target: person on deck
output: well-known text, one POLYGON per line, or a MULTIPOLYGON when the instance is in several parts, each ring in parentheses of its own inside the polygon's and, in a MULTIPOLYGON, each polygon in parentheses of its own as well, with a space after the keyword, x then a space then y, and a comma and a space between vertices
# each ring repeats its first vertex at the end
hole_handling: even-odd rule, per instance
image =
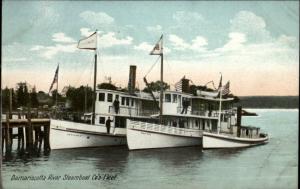
POLYGON ((107 118, 109 119, 107 119, 105 124, 106 124, 107 132, 109 135, 110 131, 111 123, 112 122, 114 121, 110 119, 110 117, 107 118))
POLYGON ((114 109, 116 114, 120 113, 119 112, 119 106, 120 102, 119 101, 117 96, 113 103, 114 109))
POLYGON ((182 103, 183 108, 181 114, 184 114, 182 113, 187 114, 187 109, 189 105, 189 101, 186 99, 184 99, 182 103))

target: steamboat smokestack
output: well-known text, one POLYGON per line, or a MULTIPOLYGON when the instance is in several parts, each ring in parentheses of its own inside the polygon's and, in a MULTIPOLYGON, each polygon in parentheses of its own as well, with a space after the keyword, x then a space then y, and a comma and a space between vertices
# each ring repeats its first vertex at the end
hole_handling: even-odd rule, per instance
POLYGON ((128 86, 128 90, 130 94, 133 94, 135 90, 136 76, 136 66, 134 65, 130 65, 129 77, 128 86))

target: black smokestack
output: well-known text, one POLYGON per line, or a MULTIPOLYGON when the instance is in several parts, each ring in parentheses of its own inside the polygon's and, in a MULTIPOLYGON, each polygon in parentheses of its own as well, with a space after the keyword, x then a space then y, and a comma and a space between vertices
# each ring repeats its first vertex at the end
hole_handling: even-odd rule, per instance
POLYGON ((133 94, 135 89, 136 77, 136 67, 135 65, 131 65, 130 68, 129 74, 128 89, 129 93, 133 94))

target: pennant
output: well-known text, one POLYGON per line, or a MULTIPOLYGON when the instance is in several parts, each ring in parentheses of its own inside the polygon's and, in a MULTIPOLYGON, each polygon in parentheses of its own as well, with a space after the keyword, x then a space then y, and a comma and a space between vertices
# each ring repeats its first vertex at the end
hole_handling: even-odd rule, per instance
POLYGON ((55 73, 53 81, 51 85, 48 93, 50 93, 52 89, 54 84, 58 82, 58 77, 59 65, 58 65, 56 70, 55 73))
POLYGON ((163 53, 163 36, 162 34, 159 40, 155 45, 153 49, 150 53, 150 55, 162 55, 163 53))
POLYGON ((95 32, 88 37, 83 39, 79 40, 77 48, 81 49, 96 50, 97 48, 97 31, 95 32))
POLYGON ((219 90, 222 86, 222 75, 221 75, 218 88, 219 90))

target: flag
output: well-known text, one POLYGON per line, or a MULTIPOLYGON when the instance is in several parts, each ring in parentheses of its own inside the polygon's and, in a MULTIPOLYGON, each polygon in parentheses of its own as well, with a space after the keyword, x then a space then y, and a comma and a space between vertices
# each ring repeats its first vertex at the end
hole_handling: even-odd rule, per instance
POLYGON ((88 37, 83 39, 79 40, 77 48, 81 49, 96 50, 97 48, 97 31, 95 32, 88 37))
POLYGON ((59 66, 58 64, 56 71, 55 70, 55 75, 52 83, 50 87, 49 92, 50 93, 52 89, 54 84, 58 82, 58 76, 59 66))
POLYGON ((222 95, 226 95, 230 93, 229 86, 230 88, 230 82, 229 81, 225 84, 227 85, 222 86, 220 89, 221 92, 222 90, 222 95))
POLYGON ((155 45, 153 49, 150 53, 150 55, 162 55, 163 53, 163 46, 162 48, 163 44, 163 36, 162 34, 159 40, 155 45))

